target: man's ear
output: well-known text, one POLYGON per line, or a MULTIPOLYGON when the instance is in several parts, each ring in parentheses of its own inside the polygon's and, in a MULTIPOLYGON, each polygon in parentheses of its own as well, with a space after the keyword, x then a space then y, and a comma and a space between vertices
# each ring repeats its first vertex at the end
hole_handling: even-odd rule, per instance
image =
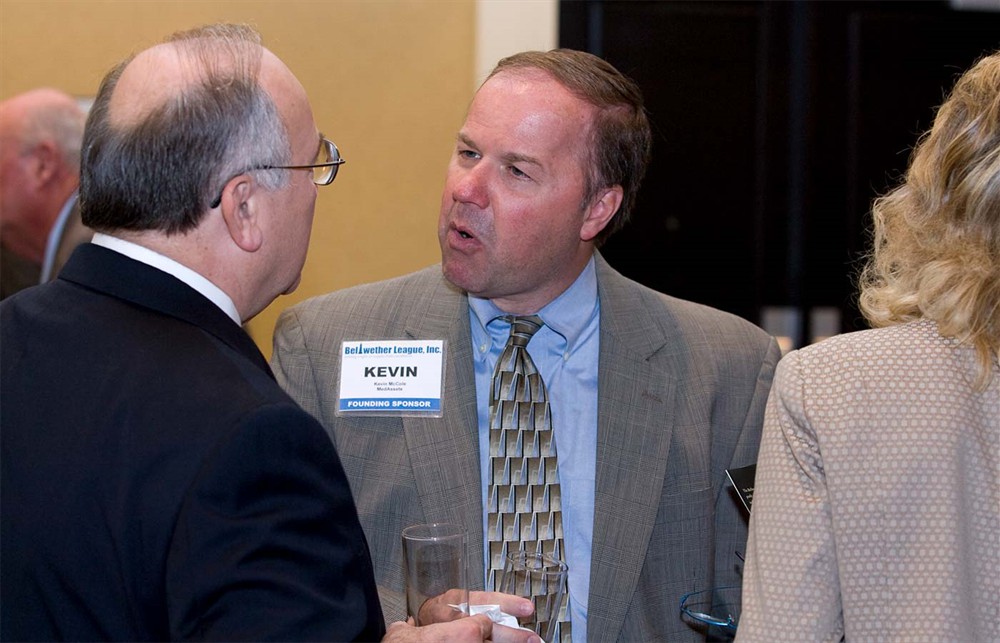
POLYGON ((583 222, 580 235, 582 241, 592 241, 610 222, 619 209, 623 199, 623 189, 619 184, 605 189, 596 196, 587 207, 586 215, 583 222))
POLYGON ((59 173, 63 163, 62 154, 55 144, 50 141, 42 141, 36 144, 31 154, 33 162, 32 167, 32 175, 38 186, 44 186, 51 182, 59 173))
POLYGON ((259 187, 250 174, 242 174, 231 179, 223 188, 219 207, 230 235, 236 245, 246 252, 255 252, 260 248, 263 242, 263 232, 259 225, 257 204, 257 200, 253 198, 259 187))

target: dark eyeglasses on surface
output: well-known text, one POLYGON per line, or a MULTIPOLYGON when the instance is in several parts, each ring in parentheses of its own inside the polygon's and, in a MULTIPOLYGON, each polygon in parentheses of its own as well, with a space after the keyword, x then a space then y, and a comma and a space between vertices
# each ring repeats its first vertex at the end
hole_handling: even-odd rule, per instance
MULTIPOLYGON (((302 165, 288 165, 284 166, 274 165, 262 165, 249 167, 236 175, 252 171, 275 170, 282 169, 286 170, 305 169, 312 169, 312 182, 319 186, 329 185, 336 178, 339 168, 345 161, 340 155, 338 148, 333 142, 325 138, 321 137, 315 163, 302 165)), ((222 196, 221 191, 217 198, 209 205, 213 209, 220 205, 222 196)))

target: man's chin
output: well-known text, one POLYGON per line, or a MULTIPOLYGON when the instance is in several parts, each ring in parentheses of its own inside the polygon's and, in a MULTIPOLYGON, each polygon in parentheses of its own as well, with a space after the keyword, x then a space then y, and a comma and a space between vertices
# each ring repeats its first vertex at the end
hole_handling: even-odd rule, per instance
POLYGON ((288 295, 292 293, 297 289, 301 282, 301 271, 295 279, 281 294, 288 295))
POLYGON ((489 298, 490 294, 486 285, 479 274, 474 271, 459 269, 447 265, 443 265, 442 270, 444 278, 453 286, 463 291, 468 295, 481 298, 489 298))
POLYGON ((470 284, 467 275, 468 271, 456 266, 454 262, 444 261, 442 264, 442 272, 445 279, 455 287, 468 292, 470 284))

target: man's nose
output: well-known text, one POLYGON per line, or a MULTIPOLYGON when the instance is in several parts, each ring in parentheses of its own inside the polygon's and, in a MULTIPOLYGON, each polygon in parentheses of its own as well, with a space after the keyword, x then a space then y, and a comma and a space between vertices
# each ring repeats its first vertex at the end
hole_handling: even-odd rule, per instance
POLYGON ((452 191, 452 197, 457 202, 471 204, 483 209, 487 207, 489 203, 488 174, 487 164, 481 162, 471 167, 458 169, 459 174, 455 178, 452 191))

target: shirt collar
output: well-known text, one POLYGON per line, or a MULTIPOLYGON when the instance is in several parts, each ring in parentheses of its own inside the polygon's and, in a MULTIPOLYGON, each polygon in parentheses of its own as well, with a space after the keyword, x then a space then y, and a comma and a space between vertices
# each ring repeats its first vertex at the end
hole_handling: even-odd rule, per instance
POLYGON ((95 233, 92 243, 113 250, 130 258, 158 269, 175 277, 197 291, 211 301, 230 317, 236 324, 241 324, 240 316, 232 300, 227 294, 206 278, 198 273, 170 258, 145 247, 123 239, 102 233, 95 233))
MULTIPOLYGON (((598 304, 595 260, 592 255, 584 269, 570 287, 536 313, 542 319, 546 326, 566 340, 568 350, 572 350, 575 344, 597 311, 598 304)), ((509 316, 490 300, 469 295, 469 305, 474 317, 484 334, 488 335, 487 326, 495 320, 509 316)))

